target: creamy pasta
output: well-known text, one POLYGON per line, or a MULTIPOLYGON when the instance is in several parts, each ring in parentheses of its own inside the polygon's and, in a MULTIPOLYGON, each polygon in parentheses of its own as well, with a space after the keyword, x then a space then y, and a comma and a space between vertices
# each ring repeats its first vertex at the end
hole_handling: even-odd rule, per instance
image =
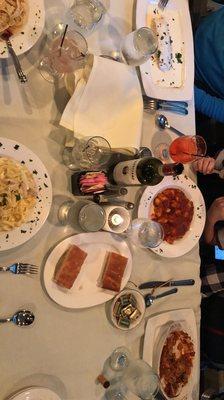
POLYGON ((0 0, 0 33, 2 33, 7 30, 10 34, 14 34, 15 33, 22 28, 26 21, 27 20, 28 10, 27 0, 0 0))
POLYGON ((27 167, 12 159, 5 157, 0 157, 0 231, 8 231, 20 226, 28 220, 36 203, 36 197, 37 195, 35 182, 31 173, 27 168, 27 167))

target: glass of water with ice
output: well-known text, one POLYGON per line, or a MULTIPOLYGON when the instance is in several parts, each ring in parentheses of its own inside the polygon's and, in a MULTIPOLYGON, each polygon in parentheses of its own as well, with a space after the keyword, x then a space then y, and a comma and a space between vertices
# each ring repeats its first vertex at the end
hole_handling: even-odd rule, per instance
POLYGON ((98 0, 74 0, 74 2, 71 8, 71 12, 73 19, 74 22, 81 28, 88 31, 93 29, 93 28, 101 19, 106 12, 106 9, 102 3, 98 0))
POLYGON ((131 242, 137 246, 143 248, 154 248, 159 246, 163 240, 164 236, 164 232, 161 225, 155 221, 148 219, 141 218, 137 218, 132 221, 126 233, 131 242))
POLYGON ((157 51, 158 47, 158 41, 156 33, 151 29, 147 27, 143 27, 139 29, 132 32, 125 37, 122 42, 120 51, 121 53, 121 58, 123 62, 129 65, 134 66, 138 66, 146 62, 150 57, 153 54, 157 51))
POLYGON ((154 399, 159 390, 159 379, 157 374, 153 370, 151 366, 144 361, 140 359, 136 360, 133 360, 125 371, 123 376, 122 381, 129 391, 137 396, 143 400, 150 400, 154 399))

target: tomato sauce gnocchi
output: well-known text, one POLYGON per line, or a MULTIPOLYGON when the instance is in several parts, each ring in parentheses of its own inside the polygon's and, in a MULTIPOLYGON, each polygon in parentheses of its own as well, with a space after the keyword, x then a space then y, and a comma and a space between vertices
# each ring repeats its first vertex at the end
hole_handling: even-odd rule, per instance
POLYGON ((194 209, 193 202, 189 200, 186 196, 181 190, 173 188, 169 188, 171 189, 166 189, 158 194, 153 201, 154 211, 151 217, 153 220, 161 224, 164 230, 164 240, 170 244, 173 244, 175 240, 181 239, 186 233, 190 228, 194 213, 194 209))

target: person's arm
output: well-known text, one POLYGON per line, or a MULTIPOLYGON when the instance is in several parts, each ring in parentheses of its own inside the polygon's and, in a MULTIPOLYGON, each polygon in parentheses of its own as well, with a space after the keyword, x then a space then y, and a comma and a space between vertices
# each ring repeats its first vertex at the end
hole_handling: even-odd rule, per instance
POLYGON ((204 90, 200 89, 195 86, 194 90, 195 94, 195 105, 196 111, 197 111, 207 116, 216 120, 217 121, 224 123, 224 101, 223 99, 212 96, 204 91, 204 90))
POLYGON ((219 232, 217 236, 215 229, 215 226, 218 221, 224 221, 224 197, 220 197, 213 202, 210 208, 207 213, 206 222, 204 232, 204 238, 206 243, 211 244, 216 244, 220 246, 220 243, 219 232))

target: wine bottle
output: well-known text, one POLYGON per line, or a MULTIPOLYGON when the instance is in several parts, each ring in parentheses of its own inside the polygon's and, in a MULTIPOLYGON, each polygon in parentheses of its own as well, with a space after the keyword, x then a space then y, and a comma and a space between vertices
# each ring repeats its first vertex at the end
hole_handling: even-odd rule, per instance
POLYGON ((152 157, 144 157, 139 159, 121 162, 114 167, 113 171, 109 171, 108 177, 111 183, 127 186, 138 185, 146 185, 153 186, 158 184, 162 181, 164 177, 169 175, 176 176, 182 173, 184 169, 183 164, 179 163, 163 164, 159 159, 152 157))

